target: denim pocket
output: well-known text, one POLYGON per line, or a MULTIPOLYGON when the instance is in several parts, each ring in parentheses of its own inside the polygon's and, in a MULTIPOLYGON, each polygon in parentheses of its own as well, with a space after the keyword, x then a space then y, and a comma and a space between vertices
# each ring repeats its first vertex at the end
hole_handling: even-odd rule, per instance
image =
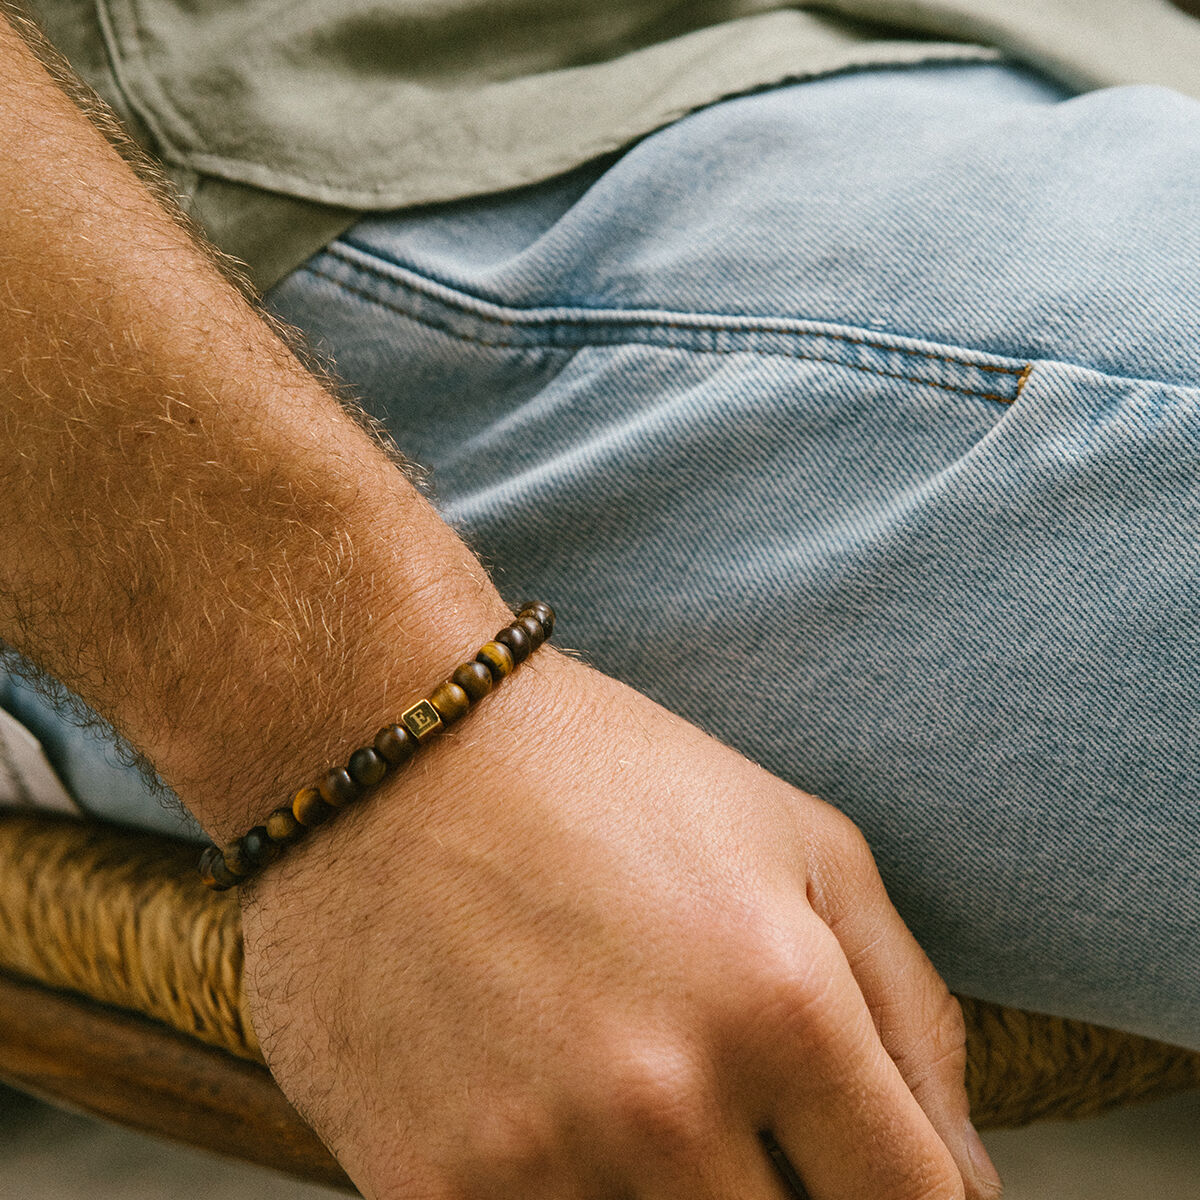
POLYGON ((432 468, 437 502, 481 553, 509 598, 545 594, 560 608, 564 642, 794 783, 835 802, 865 830, 896 905, 951 985, 968 993, 1200 1044, 1195 924, 1200 908, 1200 790, 1191 763, 1200 740, 1200 564, 1194 545, 1200 516, 1200 389, 1125 379, 1055 362, 1029 363, 850 326, 671 312, 508 307, 341 244, 279 294, 284 313, 319 333, 410 454, 432 468))
POLYGON ((725 426, 741 405, 760 419, 774 407, 848 429, 863 421, 896 440, 916 439, 919 460, 961 452, 964 439, 982 436, 1018 396, 1031 368, 1022 360, 851 326, 792 318, 570 305, 516 306, 468 292, 375 253, 359 241, 338 241, 272 294, 273 305, 337 355, 340 370, 405 430, 406 440, 429 426, 428 412, 436 412, 445 436, 431 430, 404 446, 425 464, 460 460, 463 440, 503 440, 523 431, 507 448, 512 465, 528 464, 534 446, 561 447, 603 434, 603 425, 673 408, 692 430, 725 426), (525 403, 536 394, 538 414, 556 413, 534 439, 525 403))

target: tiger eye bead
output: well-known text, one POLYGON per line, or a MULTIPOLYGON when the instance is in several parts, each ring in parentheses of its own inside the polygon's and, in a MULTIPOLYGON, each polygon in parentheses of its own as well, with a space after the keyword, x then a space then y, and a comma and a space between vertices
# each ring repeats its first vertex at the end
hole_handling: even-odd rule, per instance
POLYGON ((525 631, 529 639, 531 652, 541 646, 547 638, 541 623, 533 614, 527 614, 518 617, 513 625, 525 631))
POLYGON ((364 747, 355 751, 349 759, 348 770, 351 777, 356 784, 363 788, 370 787, 382 780, 387 771, 387 763, 381 754, 371 747, 364 747))
POLYGON ((411 758, 416 749, 417 743, 410 733, 402 725, 392 724, 380 730, 374 740, 374 749, 393 767, 400 766, 411 758))
POLYGON ((496 640, 487 642, 481 647, 476 656, 476 660, 486 665, 489 669, 494 681, 500 681, 511 673, 515 665, 515 660, 509 647, 496 640))
POLYGON ((284 844, 291 842, 299 838, 303 832, 303 827, 296 819, 291 808, 280 808, 275 810, 268 816, 265 826, 268 835, 274 842, 284 844))
POLYGON ((471 701, 468 693, 459 685, 452 681, 445 681, 438 686, 429 698, 430 703, 445 723, 449 724, 459 719, 469 711, 471 701))
POLYGON ((334 767, 329 770, 318 785, 320 796, 327 804, 334 808, 341 808, 358 798, 360 789, 345 767, 334 767))
POLYGON ((334 810, 324 801, 317 787, 307 786, 298 791, 293 799, 292 810, 295 818, 302 826, 309 827, 317 825, 328 819, 334 810))
POLYGON ((253 828, 241 837, 241 846, 243 859, 249 863, 252 869, 263 866, 273 855, 275 848, 265 826, 261 825, 253 828))
POLYGON ((486 664, 478 661, 472 661, 460 665, 452 675, 452 682, 462 688, 472 703, 476 702, 491 691, 493 686, 492 673, 486 664))
POLYGON ((533 601, 523 605, 520 611, 519 616, 532 615, 542 624, 545 639, 549 639, 552 635, 555 623, 555 613, 551 606, 542 601, 533 601))
POLYGON ((507 646, 512 654, 515 663, 519 664, 528 657, 532 649, 530 639, 524 629, 514 623, 501 630, 496 636, 496 641, 507 646))

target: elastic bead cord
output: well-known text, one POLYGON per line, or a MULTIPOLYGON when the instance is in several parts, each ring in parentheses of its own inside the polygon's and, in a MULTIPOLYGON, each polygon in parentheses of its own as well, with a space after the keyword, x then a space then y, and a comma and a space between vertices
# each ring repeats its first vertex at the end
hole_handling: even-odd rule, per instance
POLYGON ((242 884, 275 859, 288 846, 346 806, 351 805, 410 760, 422 744, 467 715, 471 707, 496 687, 554 633, 555 613, 549 605, 538 601, 525 604, 513 621, 480 648, 473 660, 463 663, 427 696, 403 712, 397 722, 380 730, 371 745, 354 750, 346 765, 333 765, 317 782, 298 789, 290 803, 271 812, 264 821, 224 847, 210 844, 201 855, 199 870, 205 885, 220 892, 242 884))

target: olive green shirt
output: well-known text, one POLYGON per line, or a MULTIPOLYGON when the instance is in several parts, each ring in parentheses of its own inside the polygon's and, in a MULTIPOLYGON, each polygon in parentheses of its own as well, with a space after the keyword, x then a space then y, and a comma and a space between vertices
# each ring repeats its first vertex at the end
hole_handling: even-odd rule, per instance
POLYGON ((30 0, 49 37, 166 167, 216 244, 246 261, 263 289, 351 224, 358 214, 500 191, 541 180, 622 146, 704 104, 767 85, 859 67, 1015 58, 1079 89, 1129 83, 1158 83, 1200 98, 1200 22, 1165 0, 825 0, 821 4, 756 0, 30 0))

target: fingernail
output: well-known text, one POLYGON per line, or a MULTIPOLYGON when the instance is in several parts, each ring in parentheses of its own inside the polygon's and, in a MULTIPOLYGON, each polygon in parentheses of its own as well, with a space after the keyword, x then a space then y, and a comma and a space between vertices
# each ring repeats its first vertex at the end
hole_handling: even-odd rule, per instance
POLYGON ((993 1200, 1001 1194, 1003 1187, 1002 1181, 974 1125, 967 1120, 965 1138, 972 1167, 978 1184, 987 1200, 993 1200))

